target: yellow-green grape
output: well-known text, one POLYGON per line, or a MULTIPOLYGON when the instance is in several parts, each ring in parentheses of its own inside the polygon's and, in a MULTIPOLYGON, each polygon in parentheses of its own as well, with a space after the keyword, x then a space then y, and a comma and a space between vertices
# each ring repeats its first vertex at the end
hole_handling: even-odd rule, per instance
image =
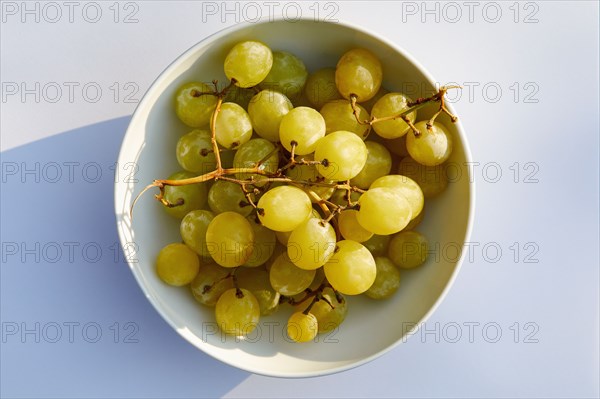
POLYGON ((291 102, 284 94, 271 90, 263 90, 252 98, 248 106, 248 112, 254 129, 259 136, 272 142, 279 142, 279 130, 282 118, 294 107, 291 102))
POLYGON ((333 254, 335 248, 336 238, 336 234, 334 228, 328 223, 316 218, 309 218, 308 220, 293 230, 288 240, 287 249, 288 256, 295 265, 302 269, 310 270, 314 270, 324 265, 333 254))
MULTIPOLYGON (((176 218, 181 219, 188 213, 193 210, 200 209, 206 204, 207 198, 207 187, 206 183, 196 183, 192 184, 179 186, 165 186, 164 193, 164 199, 174 206, 163 206, 168 214, 176 218)), ((196 175, 189 172, 181 171, 168 176, 168 180, 181 180, 195 177, 196 175)))
MULTIPOLYGON (((360 124, 357 120, 351 105, 347 100, 339 99, 327 103, 321 108, 320 112, 325 121, 326 127, 326 134, 336 131, 344 130, 352 132, 359 136, 361 139, 365 140, 368 134, 369 125, 365 124, 360 124)), ((357 107, 359 111, 359 119, 362 121, 369 120, 370 118, 369 114, 361 105, 357 104, 357 107)))
POLYGON ((199 269, 199 260, 197 254, 184 244, 180 243, 173 243, 162 248, 157 257, 156 264, 157 274, 162 281, 173 286, 183 286, 188 284, 197 276, 199 269))
POLYGON ((208 204, 211 210, 216 214, 229 211, 236 212, 244 216, 248 216, 251 212, 253 208, 248 202, 240 185, 229 181, 219 180, 214 182, 208 193, 208 204))
POLYGON ((195 279, 191 282, 190 286, 194 299, 201 304, 208 306, 215 306, 220 296, 226 291, 234 287, 233 280, 230 275, 231 269, 221 267, 211 261, 210 263, 200 263, 200 269, 195 279))
MULTIPOLYGON (((254 168, 258 163, 262 161, 259 167, 260 170, 266 173, 273 173, 277 171, 279 162, 279 152, 273 143, 263 138, 255 138, 240 146, 237 151, 234 158, 234 168, 254 168)), ((258 174, 239 173, 235 176, 240 180, 244 180, 252 178, 256 181, 255 186, 262 187, 265 183, 258 182, 266 177, 258 174)))
POLYGON ((247 88, 241 88, 237 86, 234 86, 229 88, 223 100, 225 102, 231 102, 235 103, 239 105, 243 108, 247 110, 252 99, 255 94, 254 90, 247 88))
POLYGON ((300 155, 305 155, 314 152, 318 142, 325 134, 325 121, 319 112, 314 109, 307 107, 299 107, 291 110, 282 118, 279 129, 279 137, 282 145, 290 152, 292 148, 292 143, 296 142, 295 154, 300 155))
POLYGON ((284 252, 278 256, 276 260, 272 264, 269 273, 271 286, 282 295, 289 296, 295 295, 303 291, 311 285, 315 275, 315 270, 307 270, 298 268, 290 259, 288 255, 284 252))
POLYGON ((184 243, 205 260, 211 260, 211 259, 206 242, 206 232, 210 223, 215 216, 213 212, 206 210, 194 210, 185 215, 180 224, 180 233, 184 243))
POLYGON ((350 240, 343 240, 338 242, 336 252, 324 266, 325 276, 334 289, 346 295, 357 295, 366 291, 374 282, 376 275, 376 268, 375 261, 368 249, 358 242, 350 240))
MULTIPOLYGON (((327 287, 322 290, 321 296, 325 298, 314 303, 309 312, 316 317, 318 322, 318 333, 324 333, 332 331, 340 326, 345 319, 347 314, 347 303, 343 295, 339 293, 336 295, 332 288, 327 287)), ((309 296, 306 300, 295 306, 295 309, 302 312, 309 306, 313 298, 309 296)), ((323 269, 318 269, 318 271, 323 269)))
POLYGON ((249 115, 240 105, 230 102, 226 102, 221 105, 221 109, 217 116, 215 126, 215 136, 217 143, 227 149, 231 149, 236 148, 250 140, 253 130, 251 121, 249 115))
POLYGON ((427 121, 422 121, 415 124, 415 128, 421 132, 420 136, 416 137, 413 133, 408 135, 406 141, 407 149, 412 159, 421 164, 428 166, 436 166, 441 164, 447 160, 451 154, 452 150, 452 139, 450 134, 442 124, 435 122, 430 130, 426 127, 427 121))
POLYGON ((199 82, 191 82, 181 86, 177 91, 175 97, 175 110, 177 115, 182 122, 188 126, 196 128, 201 128, 209 125, 212 114, 216 107, 217 101, 217 97, 210 94, 200 94, 203 93, 211 93, 215 90, 206 84, 199 82))
POLYGON ((282 232, 277 231, 276 233, 275 231, 276 237, 278 242, 287 247, 290 235, 291 235, 292 231, 282 232))
POLYGON ((289 98, 293 98, 299 95, 303 89, 308 76, 308 73, 304 64, 298 57, 288 52, 282 51, 273 51, 273 63, 270 71, 262 83, 260 87, 266 87, 280 92, 284 94, 289 98))
POLYGON ((271 69, 273 62, 273 54, 269 47, 263 43, 258 41, 245 41, 237 44, 230 50, 225 59, 224 64, 224 70, 225 74, 229 80, 235 79, 235 84, 242 88, 246 88, 255 86, 265 79, 271 69))
POLYGON ((365 295, 373 299, 383 299, 388 298, 397 291, 400 283, 400 273, 397 268, 389 258, 385 257, 375 257, 375 261, 377 270, 377 274, 373 284, 365 293, 365 295))
POLYGON ((220 265, 226 267, 235 267, 240 266, 247 262, 250 258, 254 247, 254 232, 251 225, 246 218, 239 214, 234 212, 225 212, 215 216, 209 225, 206 234, 206 240, 209 252, 214 261, 220 265))
POLYGON ((306 193, 298 188, 290 186, 278 186, 264 193, 259 200, 257 205, 259 209, 258 213, 261 223, 268 228, 275 231, 292 231, 308 218, 312 210, 312 205, 310 199, 306 193))
POLYGON ((261 317, 274 313, 277 309, 279 304, 280 294, 273 289, 270 283, 269 274, 266 270, 256 269, 245 269, 243 268, 236 271, 235 273, 239 287, 249 290, 256 298, 259 304, 261 317))
POLYGON ((402 231, 392 237, 388 249, 388 256, 394 263, 397 266, 404 269, 410 269, 418 266, 424 263, 428 256, 428 243, 426 237, 420 233, 415 231, 402 231))
MULTIPOLYGON (((408 109, 408 103, 411 99, 400 93, 388 93, 379 99, 372 108, 371 113, 371 117, 380 118, 395 116, 408 109)), ((372 126, 376 133, 380 136, 387 139, 397 138, 405 135, 410 129, 409 125, 399 117, 398 119, 382 121, 373 123, 372 126)), ((405 116, 411 121, 411 123, 415 121, 417 113, 414 110, 405 116)))
MULTIPOLYGON (((348 190, 338 189, 334 191, 329 201, 337 205, 342 206, 348 206, 348 190)), ((357 202, 361 195, 361 193, 357 191, 352 191, 350 195, 350 199, 353 204, 357 202)))
POLYGON ((365 142, 368 153, 366 162, 363 168, 355 177, 351 179, 351 185, 356 186, 363 189, 367 189, 376 179, 389 174, 392 166, 392 157, 388 150, 382 145, 376 142, 370 140, 365 142))
POLYGON ((377 135, 374 135, 374 137, 378 137, 382 140, 380 141, 391 153, 400 157, 405 157, 410 156, 406 148, 406 139, 407 135, 398 138, 392 139, 384 139, 377 135))
POLYGON ((388 187, 396 190, 406 198, 410 206, 412 214, 411 220, 417 217, 422 211, 424 204, 424 196, 422 190, 416 182, 407 176, 397 175, 389 175, 378 178, 371 184, 370 189, 380 187, 388 187))
POLYGON ((176 148, 176 155, 179 165, 185 170, 191 172, 204 174, 212 171, 216 169, 216 161, 211 142, 211 135, 209 131, 205 130, 194 130, 179 139, 176 148))
POLYGON ((254 246, 251 257, 243 265, 249 267, 256 267, 265 263, 272 255, 276 244, 276 239, 275 232, 256 222, 256 215, 249 215, 247 218, 254 232, 254 246))
POLYGON ((318 323, 316 317, 310 313, 305 314, 301 312, 297 312, 292 314, 288 320, 287 327, 287 334, 289 338, 296 342, 302 343, 311 341, 316 337, 318 330, 318 323))
POLYGON ((278 257, 282 254, 287 253, 287 246, 277 242, 272 255, 271 256, 264 265, 265 268, 269 273, 272 265, 278 257))
POLYGON ((404 231, 412 230, 419 225, 422 221, 424 217, 425 212, 425 208, 424 207, 420 213, 419 213, 417 217, 413 218, 409 223, 403 230, 404 231))
POLYGON ((377 92, 372 98, 365 102, 361 104, 364 109, 370 114, 374 105, 380 98, 389 93, 389 91, 382 86, 381 86, 377 92))
POLYGON ((374 234, 370 239, 362 243, 374 256, 382 256, 387 255, 387 250, 389 243, 390 239, 390 235, 378 235, 374 234))
POLYGON ((368 50, 361 48, 355 48, 345 53, 338 62, 335 74, 335 81, 339 92, 345 99, 350 99, 351 95, 356 95, 358 103, 367 101, 373 97, 378 91, 381 85, 382 79, 382 66, 378 58, 368 50))
POLYGON ((315 151, 314 159, 320 163, 317 167, 318 172, 327 179, 339 181, 352 179, 360 172, 366 163, 367 155, 367 148, 365 144, 358 136, 353 133, 345 131, 338 131, 329 134, 318 141, 315 151))
MULTIPOLYGON (((286 176, 296 181, 305 181, 313 183, 320 183, 302 187, 307 191, 312 191, 321 199, 326 200, 330 198, 335 190, 335 188, 331 186, 327 186, 327 184, 331 185, 335 181, 325 179, 320 175, 315 165, 297 164, 292 167, 287 169, 285 172, 286 176)), ((315 157, 311 154, 300 157, 298 157, 306 161, 313 161, 315 157)), ((318 198, 309 195, 311 202, 315 203, 318 202, 318 198)))
POLYGON ((243 288, 239 289, 233 288, 224 292, 217 301, 215 308, 215 313, 217 324, 224 333, 240 337, 245 336, 252 332, 255 328, 259 321, 260 315, 260 306, 254 295, 249 291, 243 288))
POLYGON ((340 232, 343 237, 348 240, 352 240, 358 242, 364 242, 370 239, 374 234, 361 226, 358 222, 357 217, 359 212, 356 210, 349 209, 341 212, 338 216, 338 224, 340 232))
POLYGON ((335 68, 322 68, 309 75, 305 84, 304 93, 310 104, 317 109, 321 109, 327 102, 342 98, 335 83, 335 68))
POLYGON ((359 223, 366 229, 376 234, 383 235, 387 235, 399 232, 406 227, 412 217, 412 212, 411 207, 407 199, 396 190, 388 187, 378 187, 370 189, 359 197, 360 209, 357 218, 359 223))
POLYGON ((406 176, 414 180, 418 184, 422 191, 425 198, 430 198, 439 194, 445 190, 448 184, 448 180, 445 165, 429 166, 422 165, 408 156, 401 161, 398 167, 398 174, 406 176))

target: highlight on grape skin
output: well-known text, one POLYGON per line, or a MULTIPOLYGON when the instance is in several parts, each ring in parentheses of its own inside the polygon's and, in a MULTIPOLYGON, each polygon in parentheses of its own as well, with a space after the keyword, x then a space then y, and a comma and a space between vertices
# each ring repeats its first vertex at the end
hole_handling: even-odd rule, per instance
MULTIPOLYGON (((448 111, 444 101, 446 91, 455 87, 443 87, 431 96, 412 99, 394 87, 382 87, 384 78, 379 55, 366 48, 357 47, 340 55, 336 65, 321 65, 309 71, 301 58, 285 49, 272 49, 265 42, 246 40, 231 47, 221 62, 228 81, 211 83, 185 82, 173 92, 173 115, 190 128, 178 138, 174 159, 180 168, 166 179, 157 179, 139 193, 131 208, 145 191, 159 189, 155 199, 179 228, 181 243, 165 243, 165 247, 157 251, 156 274, 167 285, 187 288, 198 306, 214 307, 214 317, 223 334, 241 338, 253 332, 261 319, 278 312, 289 314, 285 332, 291 342, 318 342, 317 335, 342 327, 349 307, 345 296, 362 296, 367 301, 383 301, 402 290, 402 273, 409 268, 428 267, 429 244, 426 236, 416 230, 425 217, 424 206, 430 197, 441 195, 448 185, 444 165, 452 156, 452 133, 437 116, 446 114, 453 123, 457 118, 448 111), (431 105, 439 107, 426 118, 420 115, 422 108, 431 105)), ((212 77, 197 75, 211 82, 212 77)))

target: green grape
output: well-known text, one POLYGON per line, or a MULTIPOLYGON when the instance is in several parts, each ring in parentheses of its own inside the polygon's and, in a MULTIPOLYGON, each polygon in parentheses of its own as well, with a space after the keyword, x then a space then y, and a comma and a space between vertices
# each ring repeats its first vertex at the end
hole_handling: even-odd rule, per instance
POLYGON ((272 255, 276 244, 276 239, 275 232, 257 223, 255 214, 247 217, 247 218, 254 232, 254 246, 251 257, 243 265, 249 267, 256 267, 265 263, 272 255))
POLYGON ((224 64, 224 70, 225 74, 229 80, 235 79, 235 84, 242 88, 246 88, 255 86, 265 79, 271 69, 273 62, 273 55, 269 47, 263 43, 256 41, 245 41, 237 44, 230 50, 225 59, 224 64))
POLYGON ((424 204, 424 196, 422 191, 418 184, 415 181, 408 177, 400 175, 389 175, 378 178, 371 184, 370 188, 385 187, 391 188, 396 190, 407 199, 411 209, 412 215, 411 220, 417 217, 422 211, 424 204))
POLYGON ((210 223, 215 216, 213 212, 206 210, 194 210, 185 215, 180 224, 180 232, 183 242, 205 260, 209 260, 211 259, 206 242, 206 232, 210 223))
POLYGON ((388 256, 393 262, 397 266, 404 269, 410 269, 418 266, 424 263, 428 256, 428 243, 426 237, 420 233, 415 231, 402 231, 392 237, 388 249, 388 256))
POLYGON ((304 93, 309 103, 316 109, 321 109, 327 102, 342 98, 337 89, 335 81, 335 68, 322 68, 309 75, 305 84, 304 93))
POLYGON ((411 207, 407 199, 395 189, 387 187, 379 187, 370 189, 361 196, 359 200, 360 209, 357 218, 359 223, 366 229, 376 234, 383 235, 389 235, 400 231, 406 227, 412 217, 412 212, 411 207))
POLYGON ((358 136, 353 133, 345 131, 338 131, 329 134, 318 141, 315 151, 314 159, 322 163, 317 165, 317 169, 322 176, 328 179, 339 181, 352 179, 360 172, 366 163, 367 155, 367 148, 365 144, 358 136))
POLYGON ((325 274, 327 279, 334 289, 346 295, 357 295, 363 293, 371 286, 375 279, 376 275, 376 265, 373 257, 366 247, 359 243, 351 240, 342 240, 337 243, 337 250, 324 267, 325 274))
POLYGON ((364 242, 370 239, 374 234, 361 226, 358 222, 357 217, 359 212, 355 210, 348 209, 341 212, 338 216, 338 224, 340 232, 343 237, 348 240, 352 240, 358 242, 364 242))
POLYGON ((378 235, 374 234, 370 239, 362 243, 374 256, 383 256, 387 254, 387 250, 389 243, 390 239, 390 235, 378 235))
POLYGON ((411 158, 407 157, 401 161, 398 167, 398 174, 406 176, 414 180, 418 184, 422 191, 425 198, 430 198, 439 194, 445 190, 448 184, 448 180, 446 172, 446 168, 444 164, 435 166, 434 167, 422 165, 411 158))
POLYGON ((282 118, 294 107, 291 102, 284 94, 271 90, 263 90, 252 98, 248 106, 248 112, 254 129, 259 136, 272 142, 279 142, 279 130, 282 118))
POLYGON ((308 73, 304 64, 298 57, 288 52, 282 51, 274 51, 272 68, 261 85, 280 92, 291 98, 298 96, 302 91, 307 79, 308 73))
POLYGON ((275 231, 276 237, 278 242, 287 247, 290 235, 291 235, 292 231, 282 232, 277 231, 276 233, 275 231))
POLYGON ((257 205, 260 210, 258 213, 261 223, 269 229, 277 231, 292 231, 308 218, 312 210, 311 202, 307 194, 300 189, 292 186, 278 186, 264 193, 259 200, 257 205))
POLYGON ((224 268, 212 262, 210 263, 200 263, 200 269, 195 279, 191 282, 190 286, 193 296, 197 302, 207 306, 215 306, 220 296, 226 291, 234 287, 233 280, 230 275, 232 269, 224 268))
MULTIPOLYGON (((312 191, 321 199, 328 200, 336 189, 334 187, 325 185, 326 184, 333 184, 335 181, 324 179, 319 173, 315 165, 300 165, 298 164, 285 171, 286 176, 296 181, 305 181, 313 183, 322 183, 323 185, 316 184, 303 187, 305 191, 312 191)), ((313 161, 314 159, 313 155, 309 154, 300 158, 306 161, 313 161)), ((309 195, 311 202, 316 203, 319 199, 309 195)))
POLYGON ((388 150, 382 145, 373 141, 366 141, 365 144, 367 148, 367 159, 365 165, 355 177, 351 179, 351 184, 363 189, 367 189, 376 179, 389 174, 392 166, 392 157, 388 150))
POLYGON ((187 171, 197 173, 207 173, 216 169, 216 164, 215 155, 213 151, 211 140, 211 133, 206 130, 194 130, 179 139, 176 148, 176 156, 180 166, 187 171))
MULTIPOLYGON (((347 313, 347 303, 343 295, 339 293, 336 295, 332 288, 327 287, 323 289, 321 294, 324 300, 320 300, 314 303, 309 312, 316 317, 318 322, 318 332, 321 333, 332 331, 341 325, 345 318, 347 313)), ((314 298, 310 297, 296 306, 297 311, 304 311, 310 304, 314 298)))
POLYGON ((380 98, 389 93, 389 91, 382 86, 381 86, 377 92, 372 98, 367 101, 366 101, 361 104, 364 109, 370 114, 372 111, 372 109, 375 104, 380 98))
POLYGON ((377 135, 374 135, 375 138, 379 137, 381 142, 391 153, 400 157, 405 157, 409 156, 408 152, 406 148, 406 137, 409 135, 405 135, 398 138, 392 139, 384 139, 377 135))
POLYGON ((235 274, 239 287, 249 290, 256 298, 259 304, 261 317, 274 313, 277 309, 279 304, 280 294, 273 289, 270 283, 269 274, 266 270, 254 269, 238 269, 235 274))
MULTIPOLYGON (((279 162, 279 152, 273 143, 263 138, 255 138, 241 145, 236 152, 234 159, 234 168, 254 168, 258 162, 262 162, 258 169, 266 173, 274 173, 277 171, 279 162)), ((256 181, 255 186, 262 187, 265 183, 258 183, 261 179, 265 179, 265 176, 257 174, 239 173, 235 177, 240 180, 244 180, 252 178, 256 181)))
POLYGON ((252 206, 248 202, 240 185, 233 182, 223 180, 219 180, 214 182, 208 193, 208 204, 211 210, 216 214, 231 211, 236 212, 244 216, 248 216, 252 211, 252 206))
POLYGON ((272 265, 278 257, 282 254, 287 253, 287 246, 283 244, 277 242, 273 252, 273 253, 269 259, 264 265, 266 270, 270 271, 272 265))
MULTIPOLYGON (((164 199, 175 206, 169 207, 165 206, 163 207, 168 214, 176 218, 181 219, 190 211, 203 208, 207 201, 207 183, 197 183, 188 185, 176 186, 165 186, 164 193, 164 199)), ((181 180, 195 177, 196 175, 189 172, 181 171, 168 176, 168 180, 181 180)))
POLYGON ((415 219, 414 217, 409 223, 403 230, 404 231, 412 230, 419 225, 422 221, 424 217, 424 207, 415 219))
POLYGON ((321 219, 313 218, 309 218, 308 220, 293 230, 288 240, 287 249, 288 256, 297 267, 308 270, 314 270, 324 265, 333 254, 335 248, 336 238, 336 233, 330 223, 324 223, 321 219))
POLYGON ((311 284, 308 288, 312 291, 313 291, 317 290, 324 281, 325 279, 324 269, 321 267, 315 270, 315 275, 311 284))
POLYGON ((383 299, 388 298, 397 291, 400 283, 400 274, 397 268, 388 257, 375 257, 377 272, 375 280, 373 284, 365 293, 365 295, 373 299, 383 299))
MULTIPOLYGON (((347 194, 348 190, 338 189, 334 191, 334 192, 330 198, 329 201, 339 206, 347 206, 348 204, 347 194)), ((356 203, 360 197, 361 193, 356 191, 352 191, 350 195, 350 199, 352 203, 356 203)))
MULTIPOLYGON (((388 93, 379 99, 370 112, 372 117, 379 118, 395 116, 408 109, 408 103, 412 100, 400 93, 388 93)), ((397 119, 389 120, 373 123, 373 128, 378 135, 387 139, 394 139, 405 135, 410 129, 409 125, 403 120, 399 118, 397 119)), ((405 116, 411 121, 411 123, 415 121, 417 113, 414 110, 405 116)))
POLYGON ((255 94, 254 90, 246 88, 241 88, 237 86, 231 86, 227 92, 223 100, 225 102, 231 102, 235 103, 239 105, 243 108, 247 110, 252 99, 255 94))
POLYGON ((421 132, 421 136, 417 137, 413 134, 408 135, 406 141, 406 147, 412 159, 421 164, 428 166, 436 166, 441 164, 448 159, 452 151, 452 139, 450 134, 442 124, 435 122, 430 130, 426 127, 427 121, 422 121, 415 124, 415 128, 421 132))
POLYGON ((314 152, 318 142, 325 134, 325 121, 319 112, 309 107, 299 107, 291 110, 282 118, 279 130, 279 135, 281 143, 288 151, 291 151, 293 142, 296 143, 295 155, 305 155, 314 152))
POLYGON ((220 297, 216 304, 215 311, 216 320, 221 330, 227 334, 240 337, 245 336, 252 332, 255 328, 259 321, 260 315, 260 306, 254 295, 249 290, 232 288, 224 292, 220 297))
POLYGON ((345 53, 338 62, 335 74, 335 80, 338 90, 344 98, 350 99, 351 95, 356 95, 359 103, 367 101, 374 96, 378 91, 382 81, 382 66, 378 58, 368 50, 361 48, 355 48, 345 53))
MULTIPOLYGON (((325 121, 326 127, 326 134, 339 130, 349 131, 356 134, 364 141, 368 135, 369 125, 365 124, 359 124, 353 112, 352 106, 347 100, 339 99, 327 103, 321 108, 320 112, 325 121)), ((359 119, 362 121, 371 119, 370 118, 369 114, 361 105, 357 104, 357 108, 359 109, 359 119)))
POLYGON ((173 286, 183 286, 189 284, 196 276, 199 270, 199 260, 197 255, 189 248, 185 244, 179 243, 173 243, 162 248, 157 257, 156 262, 156 268, 159 278, 164 282, 173 286))
POLYGON ((195 128, 201 128, 209 125, 212 115, 218 101, 216 96, 208 94, 201 95, 200 93, 214 92, 213 88, 201 82, 191 82, 181 86, 177 91, 175 97, 175 110, 178 117, 182 122, 188 126, 195 128))
POLYGON ((312 313, 305 314, 301 312, 296 312, 291 315, 287 324, 287 334, 289 338, 296 342, 302 343, 311 341, 315 338, 318 332, 318 324, 317 319, 312 313))
POLYGON ((234 212, 225 212, 215 216, 209 225, 206 234, 206 240, 208 249, 211 256, 219 265, 226 267, 233 267, 240 266, 247 262, 250 258, 254 247, 254 232, 248 220, 239 214, 234 212))
POLYGON ((272 264, 269 272, 270 282, 273 288, 282 295, 289 296, 295 295, 303 291, 311 285, 315 275, 315 270, 307 270, 298 268, 290 259, 287 253, 281 253, 272 264))
POLYGON ((251 139, 253 130, 251 121, 249 115, 242 107, 234 103, 228 102, 222 104, 216 119, 215 128, 215 136, 218 143, 226 149, 234 149, 245 143, 251 139))

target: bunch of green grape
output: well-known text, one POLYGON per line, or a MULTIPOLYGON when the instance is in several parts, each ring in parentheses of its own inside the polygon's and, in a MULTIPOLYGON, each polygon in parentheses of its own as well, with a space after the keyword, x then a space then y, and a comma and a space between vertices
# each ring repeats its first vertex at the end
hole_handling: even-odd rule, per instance
POLYGON ((342 54, 336 67, 325 67, 309 74, 302 60, 289 52, 274 51, 259 41, 247 41, 236 44, 224 59, 224 73, 232 83, 225 94, 202 82, 187 82, 175 93, 175 113, 191 130, 178 140, 175 152, 181 170, 171 174, 170 180, 180 180, 216 171, 219 166, 232 172, 201 183, 164 187, 165 211, 179 220, 182 242, 166 245, 157 256, 156 267, 159 278, 172 286, 189 286, 193 297, 202 305, 215 307, 216 322, 224 333, 242 337, 253 331, 260 319, 286 306, 290 312, 286 333, 296 342, 312 341, 317 333, 331 331, 343 322, 348 311, 345 296, 364 295, 375 300, 393 296, 400 286, 401 270, 414 268, 426 262, 429 251, 426 236, 414 230, 423 219, 425 199, 441 193, 447 186, 444 164, 452 150, 452 136, 443 124, 419 121, 416 110, 405 115, 421 134, 417 137, 406 120, 390 118, 371 124, 360 122, 397 115, 409 109, 410 99, 404 94, 382 88, 382 64, 368 49, 356 48, 342 54), (220 154, 215 154, 212 139, 214 134, 220 154))

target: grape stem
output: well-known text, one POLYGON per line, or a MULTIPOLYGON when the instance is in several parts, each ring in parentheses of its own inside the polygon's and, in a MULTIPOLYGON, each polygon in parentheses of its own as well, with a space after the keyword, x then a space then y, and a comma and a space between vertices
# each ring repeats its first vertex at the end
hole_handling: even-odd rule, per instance
POLYGON ((421 133, 408 118, 408 114, 409 114, 419 109, 432 102, 439 102, 440 106, 438 110, 427 123, 427 129, 431 131, 435 119, 442 113, 446 113, 454 124, 459 119, 447 109, 445 103, 445 94, 450 89, 462 89, 461 86, 454 85, 452 86, 442 86, 437 93, 429 97, 423 98, 418 98, 414 101, 409 101, 407 104, 408 108, 398 114, 384 117, 371 117, 370 119, 360 120, 360 111, 357 104, 358 97, 354 94, 350 94, 350 102, 355 118, 359 124, 372 126, 375 123, 386 121, 401 119, 409 126, 415 136, 419 137, 421 133))

